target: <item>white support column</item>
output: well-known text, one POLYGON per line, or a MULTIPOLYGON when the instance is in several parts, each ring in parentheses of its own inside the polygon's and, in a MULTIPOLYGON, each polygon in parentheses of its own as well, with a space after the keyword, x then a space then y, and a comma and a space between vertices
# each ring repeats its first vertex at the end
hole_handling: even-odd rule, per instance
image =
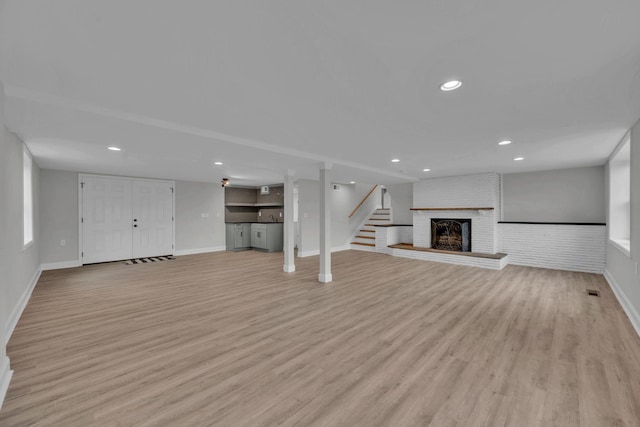
POLYGON ((318 278, 319 282, 327 283, 332 281, 331 264, 331 241, 330 237, 331 233, 331 169, 332 165, 329 163, 323 163, 320 168, 320 188, 319 188, 320 202, 320 270, 318 278))
POLYGON ((294 237, 295 233, 294 222, 294 179, 295 171, 289 169, 284 181, 284 260, 283 271, 289 273, 295 271, 294 252, 294 237))

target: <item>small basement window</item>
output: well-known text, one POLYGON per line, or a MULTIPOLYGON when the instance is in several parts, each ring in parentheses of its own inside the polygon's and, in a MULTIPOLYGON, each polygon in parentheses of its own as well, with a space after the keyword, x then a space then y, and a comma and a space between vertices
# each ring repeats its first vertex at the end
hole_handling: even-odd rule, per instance
POLYGON ((630 256, 630 234, 631 214, 630 209, 631 201, 630 192, 631 176, 630 153, 630 133, 626 134, 610 158, 609 163, 609 235, 609 240, 613 245, 630 256))
POLYGON ((34 237, 33 222, 33 194, 32 171, 32 158, 30 153, 25 146, 23 149, 23 225, 23 244, 25 249, 32 242, 34 237))

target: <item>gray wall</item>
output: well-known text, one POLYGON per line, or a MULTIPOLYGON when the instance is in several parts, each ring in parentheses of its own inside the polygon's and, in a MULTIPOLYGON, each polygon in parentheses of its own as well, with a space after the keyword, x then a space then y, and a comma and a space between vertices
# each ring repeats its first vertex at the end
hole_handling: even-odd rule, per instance
POLYGON ((298 181, 299 201, 299 240, 298 255, 303 256, 307 253, 319 250, 319 181, 301 179, 298 181))
POLYGON ((175 228, 176 232, 175 244, 178 251, 202 249, 225 248, 224 199, 224 189, 218 184, 178 181, 176 185, 175 202, 176 210, 175 214, 176 222, 175 228))
POLYGON ((391 206, 393 224, 413 224, 413 212, 409 209, 413 207, 413 183, 408 183, 404 184, 385 185, 385 186, 391 199, 391 206))
MULTIPOLYGON (((338 249, 350 244, 352 234, 365 217, 349 218, 351 212, 369 191, 373 185, 363 184, 339 184, 339 189, 331 191, 332 212, 331 217, 331 248, 338 249)), ((300 238, 298 255, 304 256, 315 253, 319 250, 319 181, 311 180, 298 180, 299 198, 299 216, 300 238)), ((371 196, 369 200, 372 204, 380 205, 380 196, 371 196)), ((361 211, 374 208, 368 204, 361 211)), ((365 212, 367 217, 369 212, 365 212)))
POLYGON ((23 145, 17 136, 6 129, 3 112, 4 96, 2 84, 0 83, 0 247, 0 396, 2 396, 8 383, 9 373, 9 361, 7 357, 5 344, 9 338, 9 330, 21 304, 25 299, 32 283, 39 273, 39 220, 38 216, 39 168, 34 162, 32 175, 34 202, 34 241, 29 247, 23 249, 23 145))
MULTIPOLYGON (((42 251, 41 258, 44 265, 55 263, 69 263, 78 262, 79 231, 78 226, 78 172, 41 170, 40 214, 42 218, 42 227, 40 233, 42 251), (66 240, 65 247, 60 246, 60 240, 66 240)), ((224 218, 224 202, 223 189, 217 184, 177 181, 176 185, 175 200, 175 231, 175 251, 196 251, 200 249, 219 249, 225 247, 224 218)))
POLYGON ((50 263, 67 262, 71 260, 78 260, 79 247, 78 234, 79 222, 78 193, 78 173, 66 171, 58 171, 43 169, 40 175, 40 202, 42 207, 40 236, 41 244, 40 249, 43 263, 50 263), (64 246, 60 245, 62 239, 66 242, 64 246))
POLYGON ((502 175, 503 221, 556 222, 605 222, 606 215, 604 166, 596 166, 567 169, 502 175))
POLYGON ((629 256, 613 245, 608 242, 607 249, 605 273, 608 279, 613 282, 614 288, 617 292, 623 306, 634 322, 637 330, 640 335, 640 279, 638 267, 640 260, 640 122, 639 120, 631 130, 631 237, 631 250, 629 256))

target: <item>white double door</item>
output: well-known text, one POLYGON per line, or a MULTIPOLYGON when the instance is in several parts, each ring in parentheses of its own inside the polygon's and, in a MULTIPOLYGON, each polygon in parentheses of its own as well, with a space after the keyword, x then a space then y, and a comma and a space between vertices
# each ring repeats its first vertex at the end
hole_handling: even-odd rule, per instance
POLYGON ((166 181, 87 175, 80 175, 81 194, 82 264, 167 255, 173 254, 174 235, 173 230, 174 182, 166 181))

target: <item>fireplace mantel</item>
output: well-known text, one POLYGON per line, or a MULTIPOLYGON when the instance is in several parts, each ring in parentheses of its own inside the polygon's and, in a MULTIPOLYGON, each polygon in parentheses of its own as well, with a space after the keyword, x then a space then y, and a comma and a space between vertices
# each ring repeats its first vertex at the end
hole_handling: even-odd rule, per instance
POLYGON ((468 210, 493 210, 496 208, 492 207, 434 207, 430 208, 410 208, 411 211, 440 211, 447 210, 451 211, 468 210))

